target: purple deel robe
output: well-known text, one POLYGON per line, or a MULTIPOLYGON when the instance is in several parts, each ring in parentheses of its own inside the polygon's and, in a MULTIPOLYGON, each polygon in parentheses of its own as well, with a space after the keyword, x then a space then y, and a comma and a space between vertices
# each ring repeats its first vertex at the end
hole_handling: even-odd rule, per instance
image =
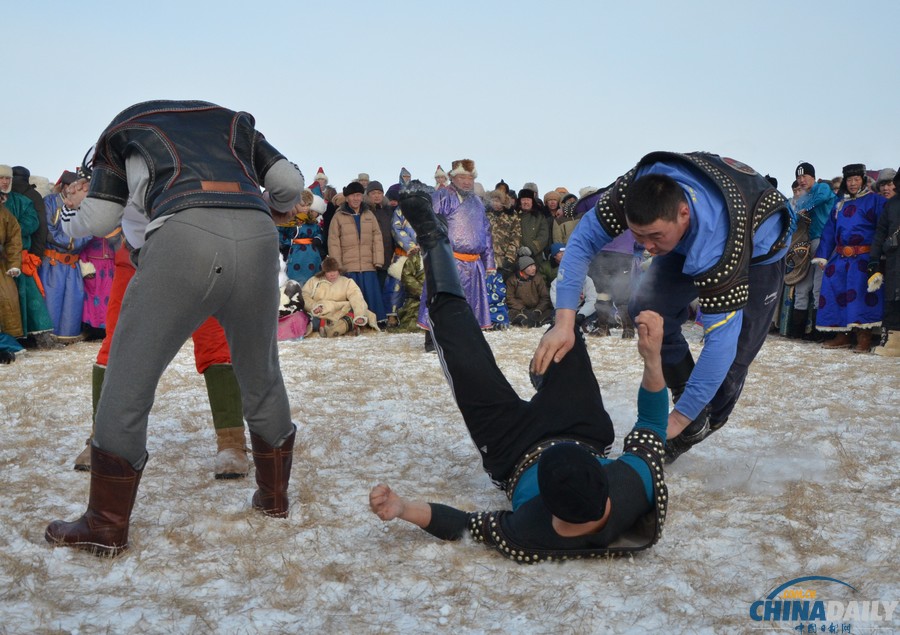
MULTIPOLYGON (((463 255, 475 255, 479 257, 475 260, 464 260, 457 257, 456 262, 463 289, 477 321, 482 328, 490 328, 491 324, 486 283, 486 270, 495 270, 494 254, 490 227, 483 203, 478 196, 472 193, 461 199, 457 191, 452 185, 431 194, 434 210, 437 215, 444 216, 448 224, 449 239, 455 253, 463 255)), ((423 288, 420 309, 417 322, 421 328, 430 329, 426 304, 427 289, 423 288)))

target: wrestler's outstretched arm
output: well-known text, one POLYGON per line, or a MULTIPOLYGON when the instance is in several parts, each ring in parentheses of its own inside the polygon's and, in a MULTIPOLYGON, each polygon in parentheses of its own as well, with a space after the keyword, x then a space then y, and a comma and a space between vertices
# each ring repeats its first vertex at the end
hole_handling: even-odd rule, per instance
POLYGON ((657 392, 666 387, 662 369, 661 354, 661 347, 663 335, 663 319, 660 314, 653 311, 642 311, 635 319, 638 335, 638 351, 644 362, 644 371, 642 381, 642 388, 652 392, 657 392))
POLYGON ((442 540, 454 541, 460 539, 465 532, 470 515, 465 512, 446 505, 411 500, 398 495, 386 485, 378 484, 371 491, 369 496, 370 506, 373 512, 384 521, 388 521, 399 518, 415 525, 442 540))
POLYGON ((381 520, 388 521, 399 518, 424 529, 431 523, 431 506, 423 501, 414 501, 401 496, 384 484, 377 484, 371 491, 369 495, 370 508, 381 520))

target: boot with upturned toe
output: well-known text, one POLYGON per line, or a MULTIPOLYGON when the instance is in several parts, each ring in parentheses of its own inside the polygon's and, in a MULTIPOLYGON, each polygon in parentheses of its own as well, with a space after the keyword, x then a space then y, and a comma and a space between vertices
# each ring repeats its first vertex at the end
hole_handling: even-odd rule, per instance
POLYGON ((65 546, 85 550, 99 556, 115 556, 128 548, 129 523, 143 469, 135 470, 131 464, 123 458, 91 445, 91 478, 88 508, 78 520, 71 522, 57 520, 50 523, 45 531, 45 539, 54 546, 65 546))
POLYGON ((293 449, 296 433, 296 426, 293 432, 276 447, 270 445, 259 436, 251 432, 250 437, 255 468, 255 475, 258 488, 252 497, 252 507, 271 517, 286 518, 289 510, 288 487, 292 466, 293 449))

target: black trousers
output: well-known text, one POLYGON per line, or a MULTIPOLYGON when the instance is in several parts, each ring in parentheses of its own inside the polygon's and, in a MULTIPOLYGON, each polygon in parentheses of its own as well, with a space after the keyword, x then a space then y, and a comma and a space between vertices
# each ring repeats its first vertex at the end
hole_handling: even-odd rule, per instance
MULTIPOLYGON (((714 427, 726 421, 740 396, 749 367, 765 341, 775 310, 778 305, 784 276, 784 259, 771 264, 750 267, 748 304, 743 308, 742 325, 738 340, 736 356, 724 380, 710 403, 710 422, 714 427)), ((682 333, 682 326, 688 318, 689 305, 698 295, 692 278, 683 274, 684 256, 672 253, 655 257, 628 307, 633 318, 642 310, 654 310, 664 317, 664 335, 662 345, 662 363, 667 366, 676 365, 691 351, 682 333)))
POLYGON ((613 443, 615 435, 611 420, 604 407, 599 386, 595 377, 582 335, 576 330, 576 345, 559 364, 551 364, 537 393, 528 401, 521 399, 503 375, 466 300, 449 294, 437 294, 429 308, 430 321, 437 351, 449 385, 472 438, 480 452, 484 469, 498 486, 510 477, 515 466, 526 451, 543 440, 554 438, 571 438, 587 443, 602 452, 613 443))

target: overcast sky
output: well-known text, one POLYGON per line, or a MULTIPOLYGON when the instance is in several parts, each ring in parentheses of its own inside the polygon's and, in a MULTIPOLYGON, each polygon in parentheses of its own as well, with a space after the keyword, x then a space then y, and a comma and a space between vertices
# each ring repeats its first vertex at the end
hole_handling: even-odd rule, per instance
POLYGON ((797 162, 812 161, 821 177, 837 176, 845 163, 865 162, 870 169, 900 166, 900 126, 891 118, 900 102, 898 27, 900 4, 892 0, 795 2, 791 0, 580 2, 458 0, 454 2, 260 1, 51 2, 38 0, 4 5, 3 49, 11 60, 0 110, 6 123, 0 146, 0 163, 20 164, 55 181, 63 169, 72 169, 116 113, 137 102, 153 99, 202 99, 254 114, 260 131, 311 179, 320 165, 339 189, 363 170, 387 186, 397 181, 401 166, 430 183, 437 163, 448 169, 453 159, 472 158, 487 189, 503 178, 516 189, 526 181, 537 181, 541 193, 560 185, 571 189, 608 184, 650 150, 707 150, 737 159, 777 178, 787 193, 797 162))

